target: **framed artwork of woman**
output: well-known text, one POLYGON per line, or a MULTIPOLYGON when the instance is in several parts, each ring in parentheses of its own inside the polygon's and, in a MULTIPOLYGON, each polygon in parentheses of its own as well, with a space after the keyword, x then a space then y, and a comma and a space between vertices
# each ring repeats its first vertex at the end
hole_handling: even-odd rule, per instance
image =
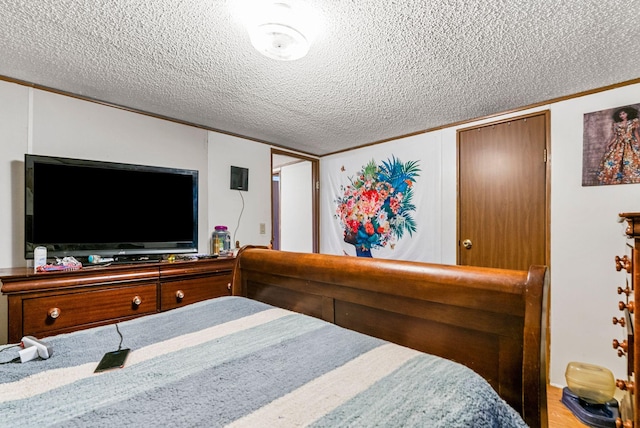
POLYGON ((584 116, 583 153, 583 173, 582 182, 583 186, 620 184, 640 183, 640 121, 638 117, 639 104, 635 104, 586 114, 584 116))

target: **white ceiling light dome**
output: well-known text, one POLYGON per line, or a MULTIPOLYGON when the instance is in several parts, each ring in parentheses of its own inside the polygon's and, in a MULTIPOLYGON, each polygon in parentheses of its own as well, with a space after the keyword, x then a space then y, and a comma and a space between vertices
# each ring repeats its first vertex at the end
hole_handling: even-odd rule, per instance
POLYGON ((273 59, 289 61, 299 59, 306 55, 317 33, 317 29, 308 9, 303 3, 289 0, 288 1, 271 1, 255 3, 245 21, 253 47, 264 55, 273 59))

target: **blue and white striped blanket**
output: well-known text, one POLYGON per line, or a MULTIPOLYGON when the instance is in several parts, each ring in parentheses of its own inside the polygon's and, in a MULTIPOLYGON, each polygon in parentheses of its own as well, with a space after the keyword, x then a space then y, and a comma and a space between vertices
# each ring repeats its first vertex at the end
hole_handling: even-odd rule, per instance
MULTIPOLYGON (((133 349, 124 368, 95 374, 94 370, 104 353, 118 349, 120 338, 114 324, 43 339, 54 348, 50 359, 0 365, 0 425, 18 427, 72 426, 279 427, 357 427, 526 427, 519 415, 501 399, 484 379, 462 365, 338 327, 320 320, 239 297, 224 297, 121 323, 119 329, 123 336, 122 347, 133 349)), ((0 347, 0 363, 17 357, 18 348, 0 347)))

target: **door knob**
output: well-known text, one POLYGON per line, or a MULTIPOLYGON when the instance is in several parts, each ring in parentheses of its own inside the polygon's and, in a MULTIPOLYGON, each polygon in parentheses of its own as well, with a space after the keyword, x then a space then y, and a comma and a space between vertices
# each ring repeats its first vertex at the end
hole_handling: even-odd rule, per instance
POLYGON ((469 239, 465 239, 462 243, 463 246, 467 249, 471 249, 472 247, 472 241, 469 239))

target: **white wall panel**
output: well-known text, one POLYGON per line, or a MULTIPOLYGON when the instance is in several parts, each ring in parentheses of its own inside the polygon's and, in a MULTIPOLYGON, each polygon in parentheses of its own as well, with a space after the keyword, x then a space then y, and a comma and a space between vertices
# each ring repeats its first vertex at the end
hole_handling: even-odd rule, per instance
POLYGON ((224 225, 228 227, 233 243, 240 240, 240 246, 249 245, 268 245, 271 238, 271 150, 270 146, 218 133, 209 132, 209 210, 209 239, 215 225, 224 225), (249 191, 230 190, 230 166, 249 168, 249 191), (265 234, 260 234, 260 223, 265 223, 265 234))
POLYGON ((309 253, 313 252, 312 191, 311 162, 305 161, 281 167, 280 172, 280 249, 286 251, 304 252, 309 253))

